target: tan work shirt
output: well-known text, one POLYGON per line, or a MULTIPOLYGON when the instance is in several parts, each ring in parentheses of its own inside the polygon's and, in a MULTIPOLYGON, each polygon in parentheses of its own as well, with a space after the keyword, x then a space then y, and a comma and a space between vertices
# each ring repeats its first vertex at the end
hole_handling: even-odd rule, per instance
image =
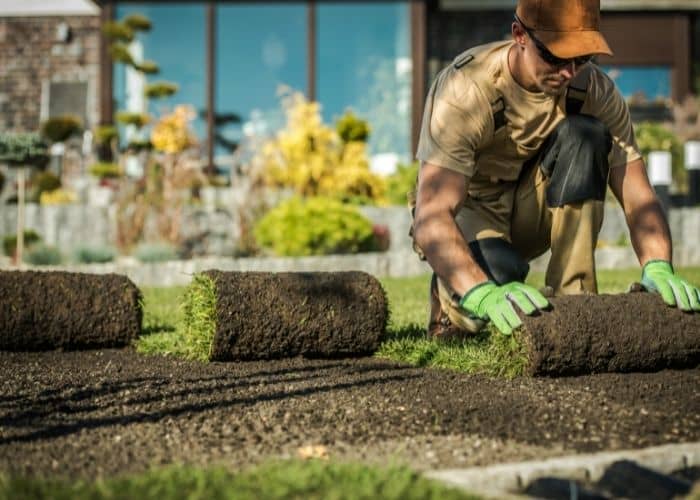
MULTIPOLYGON (((441 71, 432 85, 426 102, 417 154, 417 159, 462 173, 471 181, 470 192, 481 186, 493 189, 495 182, 517 180, 525 161, 533 157, 560 121, 565 118, 565 95, 555 96, 526 90, 515 81, 508 66, 508 52, 514 41, 501 41, 477 47, 458 57, 453 64, 441 71), (494 113, 492 105, 500 96, 504 100, 506 125, 494 131, 494 113)), ((609 156, 610 168, 617 167, 642 157, 635 142, 628 106, 611 79, 597 67, 591 64, 584 103, 580 113, 594 116, 608 126, 612 137, 612 149, 609 156)))

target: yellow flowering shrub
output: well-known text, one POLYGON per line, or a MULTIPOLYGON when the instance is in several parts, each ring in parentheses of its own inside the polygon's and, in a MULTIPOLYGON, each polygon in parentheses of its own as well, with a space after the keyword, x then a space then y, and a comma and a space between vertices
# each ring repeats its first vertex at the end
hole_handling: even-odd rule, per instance
POLYGON ((271 186, 292 188, 300 196, 326 196, 348 201, 382 201, 385 189, 384 180, 370 171, 366 143, 358 140, 343 141, 337 130, 324 124, 320 112, 320 104, 308 101, 301 93, 288 91, 281 101, 287 118, 286 127, 278 132, 275 137, 264 144, 256 159, 262 165, 265 182, 271 186))
POLYGON ((189 106, 180 105, 175 107, 174 112, 162 116, 154 126, 151 135, 151 142, 157 151, 168 153, 178 153, 197 143, 196 138, 190 126, 190 122, 195 118, 196 114, 194 110, 189 106))
POLYGON ((39 200, 41 205, 55 205, 77 203, 77 195, 72 191, 59 188, 54 190, 42 192, 39 200))

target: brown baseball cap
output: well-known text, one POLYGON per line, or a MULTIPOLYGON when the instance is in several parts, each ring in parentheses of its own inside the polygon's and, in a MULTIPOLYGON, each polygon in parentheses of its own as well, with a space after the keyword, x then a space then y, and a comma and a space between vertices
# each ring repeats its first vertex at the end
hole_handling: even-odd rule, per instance
POLYGON ((516 15, 528 29, 532 30, 537 38, 543 43, 551 53, 560 58, 571 58, 586 55, 599 54, 614 55, 599 29, 600 19, 600 0, 518 0, 516 15))

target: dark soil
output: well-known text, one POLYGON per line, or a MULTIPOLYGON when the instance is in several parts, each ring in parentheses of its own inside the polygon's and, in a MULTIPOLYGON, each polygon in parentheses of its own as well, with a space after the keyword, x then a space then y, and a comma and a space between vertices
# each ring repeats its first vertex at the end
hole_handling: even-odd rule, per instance
POLYGON ((79 349, 101 347, 117 347, 127 345, 140 334, 142 314, 140 302, 141 292, 127 277, 115 274, 99 275, 66 272, 0 271, 0 349, 7 350, 79 349))
POLYGON ((126 350, 26 353, 0 352, 0 471, 25 474, 92 477, 143 471, 148 466, 175 463, 206 464, 218 463, 237 468, 273 458, 295 457, 304 446, 323 446, 332 460, 360 460, 371 463, 402 463, 418 469, 457 467, 542 458, 570 453, 634 448, 700 440, 700 368, 653 373, 607 374, 555 379, 542 378, 496 379, 441 370, 420 369, 371 358, 324 360, 293 359, 265 362, 205 364, 158 356, 145 356, 126 350))
POLYGON ((682 368, 698 366, 700 362, 700 314, 685 313, 678 309, 666 306, 658 294, 635 293, 631 294, 567 296, 551 299, 552 309, 544 314, 523 318, 526 329, 526 341, 530 347, 529 373, 535 375, 568 375, 588 373, 644 371, 656 371, 667 368, 682 368))
POLYGON ((387 300, 383 288, 377 279, 365 272, 350 272, 278 273, 206 271, 216 284, 216 332, 210 357, 213 361, 269 359, 303 355, 309 357, 336 357, 367 354, 375 352, 386 329, 388 314, 387 300))

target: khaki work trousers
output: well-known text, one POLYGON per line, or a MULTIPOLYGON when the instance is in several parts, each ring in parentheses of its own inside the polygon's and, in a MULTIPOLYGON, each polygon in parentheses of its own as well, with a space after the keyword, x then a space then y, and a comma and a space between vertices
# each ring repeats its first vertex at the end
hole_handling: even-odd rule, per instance
MULTIPOLYGON (((501 238, 510 243, 520 256, 528 262, 551 249, 551 257, 546 271, 545 284, 553 289, 555 294, 597 293, 594 253, 604 214, 604 201, 588 200, 553 208, 548 207, 546 201, 546 189, 548 181, 538 165, 531 165, 518 182, 501 184, 490 190, 477 190, 467 201, 456 217, 456 221, 467 243, 488 238, 501 238)), ((469 317, 456 301, 454 293, 438 278, 438 292, 441 307, 453 323, 469 331, 478 331, 484 324, 469 317)))

